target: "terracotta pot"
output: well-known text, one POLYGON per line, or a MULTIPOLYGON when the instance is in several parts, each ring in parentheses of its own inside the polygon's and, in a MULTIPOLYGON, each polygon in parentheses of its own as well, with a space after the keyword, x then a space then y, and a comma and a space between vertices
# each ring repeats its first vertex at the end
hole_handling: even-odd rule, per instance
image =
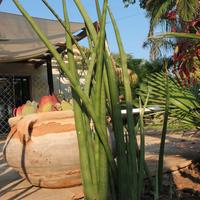
POLYGON ((9 122, 11 129, 4 147, 4 156, 9 165, 19 172, 21 176, 26 177, 32 185, 43 187, 54 188, 70 187, 82 184, 81 183, 80 170, 78 145, 75 127, 74 116, 73 111, 56 111, 54 112, 38 113, 19 118, 10 118, 9 122))

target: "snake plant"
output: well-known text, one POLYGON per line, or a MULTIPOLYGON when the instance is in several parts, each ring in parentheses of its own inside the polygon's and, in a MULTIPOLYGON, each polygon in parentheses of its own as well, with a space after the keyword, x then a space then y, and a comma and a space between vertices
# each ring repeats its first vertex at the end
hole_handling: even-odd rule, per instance
MULTIPOLYGON (((133 200, 137 200, 141 197, 143 182, 144 168, 144 147, 142 113, 140 119, 140 130, 143 141, 140 147, 137 145, 135 127, 136 123, 135 118, 132 113, 133 101, 127 66, 127 59, 116 22, 112 13, 108 6, 108 0, 104 0, 101 8, 98 1, 96 0, 96 9, 99 20, 98 25, 98 31, 96 30, 92 21, 80 0, 73 0, 84 21, 89 44, 90 58, 84 57, 88 70, 85 76, 85 86, 81 85, 77 68, 73 52, 73 43, 80 50, 79 42, 75 40, 70 30, 67 1, 62 0, 64 20, 60 18, 58 13, 50 6, 46 0, 42 0, 47 7, 57 19, 65 31, 68 62, 64 62, 63 58, 56 50, 47 37, 40 29, 33 19, 25 10, 18 0, 13 1, 37 34, 38 36, 58 63, 65 75, 69 80, 71 84, 76 127, 79 149, 82 180, 86 200, 105 200, 109 199, 118 200, 124 199, 133 200), (121 112, 120 95, 114 64, 111 55, 106 37, 106 21, 108 13, 110 15, 119 48, 125 96, 126 109, 127 113, 127 123, 124 123, 123 117, 121 112), (114 134, 114 140, 116 147, 116 153, 114 154, 109 141, 111 137, 107 130, 110 125, 114 134)), ((80 52, 83 57, 84 52, 80 52)))

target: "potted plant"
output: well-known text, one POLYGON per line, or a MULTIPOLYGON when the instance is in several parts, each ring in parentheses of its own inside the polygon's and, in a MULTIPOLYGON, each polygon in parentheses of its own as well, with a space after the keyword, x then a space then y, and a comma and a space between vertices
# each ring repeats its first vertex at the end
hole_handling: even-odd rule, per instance
POLYGON ((42 97, 39 103, 29 101, 23 105, 14 110, 15 117, 9 119, 9 124, 11 129, 4 147, 4 155, 9 165, 19 172, 22 176, 27 178, 32 185, 43 187, 55 188, 76 186, 81 184, 79 157, 78 143, 75 129, 74 114, 70 104, 65 101, 59 102, 55 96, 50 95, 42 97))

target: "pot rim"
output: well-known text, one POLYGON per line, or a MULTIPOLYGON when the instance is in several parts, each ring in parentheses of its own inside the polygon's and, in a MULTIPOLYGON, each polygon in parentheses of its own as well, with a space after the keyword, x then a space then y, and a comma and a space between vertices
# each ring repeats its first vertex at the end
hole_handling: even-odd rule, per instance
POLYGON ((34 113, 23 116, 19 116, 11 117, 8 119, 8 122, 10 126, 11 127, 15 125, 21 120, 23 119, 24 120, 31 118, 37 118, 44 117, 48 116, 49 119, 53 119, 58 117, 58 118, 67 117, 74 117, 74 113, 73 110, 67 110, 65 111, 58 111, 42 112, 34 113))
POLYGON ((24 141, 22 140, 29 141, 30 140, 30 136, 29 132, 30 128, 31 127, 36 123, 42 123, 46 121, 60 120, 65 119, 69 119, 74 118, 74 114, 73 110, 69 110, 65 111, 55 111, 47 112, 35 113, 24 116, 13 117, 9 119, 9 124, 11 128, 15 126, 16 126, 17 130, 21 130, 18 132, 21 142, 24 141))

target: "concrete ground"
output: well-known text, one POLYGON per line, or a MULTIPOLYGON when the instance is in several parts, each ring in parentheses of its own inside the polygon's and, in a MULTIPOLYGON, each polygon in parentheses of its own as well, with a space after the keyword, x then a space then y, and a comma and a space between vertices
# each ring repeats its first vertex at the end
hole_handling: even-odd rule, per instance
MULTIPOLYGON (((5 163, 2 152, 4 141, 0 141, 0 200, 75 200, 83 198, 83 193, 82 186, 72 188, 54 189, 47 189, 35 187, 31 185, 28 181, 20 177, 17 172, 12 169, 5 163)), ((200 137, 193 137, 183 136, 179 134, 169 133, 166 139, 166 143, 164 165, 164 171, 174 171, 178 169, 189 165, 193 159, 194 160, 199 159, 200 155, 200 137)), ((160 134, 153 131, 147 131, 145 136, 146 150, 146 161, 153 176, 155 173, 157 163, 159 146, 160 140, 160 134)))
MULTIPOLYGON (((192 163, 193 160, 197 160, 200 159, 200 135, 193 135, 188 132, 184 136, 182 133, 178 132, 177 133, 173 132, 169 132, 166 137, 165 149, 164 166, 164 170, 165 172, 170 171, 176 171, 176 170, 187 166, 192 163)), ((156 166, 157 166, 158 155, 160 144, 160 138, 161 136, 159 132, 155 132, 154 130, 150 130, 145 132, 145 139, 146 157, 147 163, 152 174, 153 175, 155 175, 156 166)))

